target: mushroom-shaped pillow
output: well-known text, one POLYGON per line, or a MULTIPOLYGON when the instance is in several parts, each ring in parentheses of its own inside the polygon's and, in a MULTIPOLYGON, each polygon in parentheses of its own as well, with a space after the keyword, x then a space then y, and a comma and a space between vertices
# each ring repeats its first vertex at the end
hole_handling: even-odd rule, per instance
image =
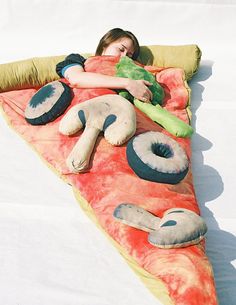
POLYGON ((101 96, 96 97, 74 106, 68 111, 60 122, 59 131, 65 135, 72 135, 85 126, 85 129, 67 159, 67 165, 70 170, 75 173, 84 171, 88 168, 91 154, 93 150, 97 137, 102 130, 105 138, 110 144, 118 146, 124 143, 133 136, 136 130, 136 115, 133 106, 122 96, 111 94, 101 96))
POLYGON ((160 218, 141 207, 130 203, 123 203, 118 205, 114 211, 113 215, 115 219, 127 225, 144 231, 149 232, 148 241, 153 245, 160 248, 178 248, 185 247, 197 244, 203 239, 207 231, 207 227, 205 222, 202 217, 190 210, 183 208, 176 208, 168 209, 164 214, 162 218, 160 218))
POLYGON ((157 230, 150 232, 148 237, 148 241, 155 246, 162 248, 175 248, 186 247, 192 245, 198 244, 204 237, 207 231, 207 226, 203 218, 194 212, 190 210, 182 208, 173 208, 168 210, 164 213, 163 217, 159 223, 159 227, 157 230))

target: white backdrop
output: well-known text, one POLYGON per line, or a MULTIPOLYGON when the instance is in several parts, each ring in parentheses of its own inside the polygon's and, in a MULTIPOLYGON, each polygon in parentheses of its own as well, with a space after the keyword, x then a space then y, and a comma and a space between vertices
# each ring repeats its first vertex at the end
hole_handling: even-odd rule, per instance
MULTIPOLYGON (((235 81, 236 77, 236 1, 205 0, 197 1, 133 1, 50 0, 46 1, 26 0, 1 0, 0 21, 0 63, 23 59, 36 56, 46 56, 64 54, 75 52, 94 52, 99 39, 105 32, 114 27, 120 27, 134 32, 139 39, 141 45, 150 44, 165 44, 172 45, 197 43, 203 52, 201 65, 198 74, 191 80, 192 98, 193 125, 196 131, 192 139, 194 184, 202 214, 208 225, 209 229, 207 236, 207 253, 213 265, 220 305, 236 305, 236 213, 234 192, 236 187, 235 181, 236 129, 235 117, 236 101, 235 81)), ((12 131, 1 116, 0 121, 0 304, 9 305, 128 305, 156 305, 161 304, 144 286, 109 242, 82 212, 73 195, 71 188, 58 178, 40 159, 27 144, 12 131)))

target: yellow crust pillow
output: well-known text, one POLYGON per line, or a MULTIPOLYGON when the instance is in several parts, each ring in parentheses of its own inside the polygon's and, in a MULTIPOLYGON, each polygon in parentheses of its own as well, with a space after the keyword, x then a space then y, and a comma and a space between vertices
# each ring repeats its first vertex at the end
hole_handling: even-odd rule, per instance
MULTIPOLYGON (((62 56, 39 57, 3 64, 0 64, 0 92, 36 87, 40 87, 59 78, 55 70, 56 64, 65 59, 66 55, 60 55, 62 56)), ((198 46, 193 44, 194 45, 168 46, 159 45, 147 46, 141 46, 140 54, 138 61, 145 65, 152 65, 162 67, 178 67, 184 69, 187 81, 189 80, 198 69, 201 56, 201 51, 198 46)), ((87 57, 93 54, 80 54, 87 57)))

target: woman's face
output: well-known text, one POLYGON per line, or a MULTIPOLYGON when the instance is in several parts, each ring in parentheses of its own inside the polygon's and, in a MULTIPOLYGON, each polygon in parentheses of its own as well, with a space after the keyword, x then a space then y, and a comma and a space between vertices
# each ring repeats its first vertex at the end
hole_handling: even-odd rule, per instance
POLYGON ((134 48, 133 43, 131 39, 126 37, 124 37, 120 39, 116 41, 115 41, 109 45, 103 50, 102 55, 117 56, 124 57, 122 56, 127 56, 131 58, 132 58, 134 52, 134 48))

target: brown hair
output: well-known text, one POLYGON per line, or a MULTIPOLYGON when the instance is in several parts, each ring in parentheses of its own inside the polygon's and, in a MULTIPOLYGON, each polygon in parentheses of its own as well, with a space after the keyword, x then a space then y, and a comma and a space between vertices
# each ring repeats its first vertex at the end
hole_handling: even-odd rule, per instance
POLYGON ((96 56, 102 55, 103 50, 107 47, 112 43, 124 37, 131 39, 134 47, 134 52, 132 58, 132 59, 136 60, 139 54, 140 50, 140 48, 139 43, 137 39, 134 34, 129 31, 123 30, 120 28, 114 28, 107 32, 100 40, 95 53, 96 56))

